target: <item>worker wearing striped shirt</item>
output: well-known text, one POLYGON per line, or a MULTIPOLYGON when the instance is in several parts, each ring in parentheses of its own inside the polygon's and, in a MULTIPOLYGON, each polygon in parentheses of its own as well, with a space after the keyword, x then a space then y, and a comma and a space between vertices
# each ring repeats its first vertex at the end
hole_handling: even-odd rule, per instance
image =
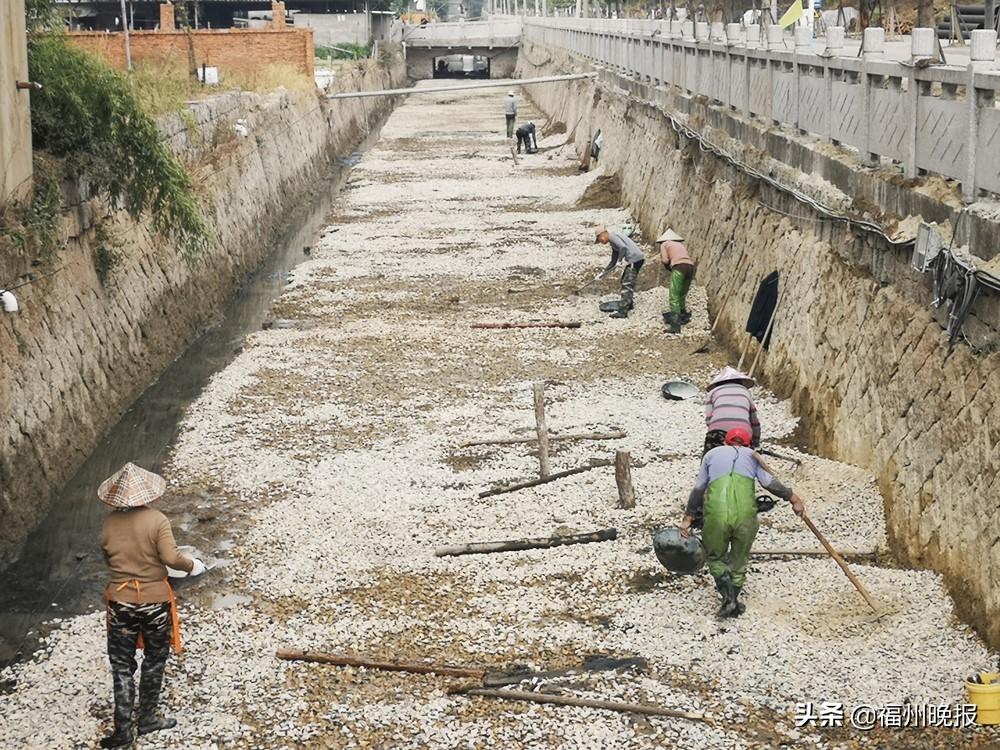
POLYGON ((703 455, 713 448, 724 444, 725 435, 729 430, 739 428, 745 429, 751 436, 751 445, 755 448, 760 445, 761 430, 755 404, 749 390, 756 383, 753 379, 732 367, 727 366, 717 374, 708 387, 705 416, 707 433, 705 439, 703 455))

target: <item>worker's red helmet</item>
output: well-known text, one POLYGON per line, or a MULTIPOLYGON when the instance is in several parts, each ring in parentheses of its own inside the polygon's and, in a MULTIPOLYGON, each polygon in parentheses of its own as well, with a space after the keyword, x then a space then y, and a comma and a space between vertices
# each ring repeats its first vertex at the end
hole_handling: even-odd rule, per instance
POLYGON ((732 446, 742 446, 749 447, 751 443, 751 435, 745 428, 733 428, 728 431, 725 436, 725 444, 732 446))

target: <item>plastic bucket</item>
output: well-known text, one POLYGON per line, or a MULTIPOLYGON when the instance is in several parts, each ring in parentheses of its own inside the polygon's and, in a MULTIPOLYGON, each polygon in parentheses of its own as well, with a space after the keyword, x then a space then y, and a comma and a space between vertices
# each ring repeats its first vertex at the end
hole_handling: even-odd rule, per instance
POLYGON ((1000 685, 996 682, 1000 678, 1000 674, 994 673, 980 673, 979 678, 986 684, 980 684, 966 681, 965 685, 969 702, 977 706, 976 723, 982 725, 995 725, 1000 724, 1000 685))

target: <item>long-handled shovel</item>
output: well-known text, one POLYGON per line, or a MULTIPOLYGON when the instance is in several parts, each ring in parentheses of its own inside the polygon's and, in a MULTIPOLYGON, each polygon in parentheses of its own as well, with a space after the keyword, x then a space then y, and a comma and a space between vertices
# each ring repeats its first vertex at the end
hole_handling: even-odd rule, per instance
POLYGON ((850 581, 863 597, 877 616, 882 614, 873 601, 870 595, 862 583, 853 573, 845 561, 830 544, 807 515, 804 512, 801 517, 804 522, 817 538, 826 550, 842 569, 850 581))

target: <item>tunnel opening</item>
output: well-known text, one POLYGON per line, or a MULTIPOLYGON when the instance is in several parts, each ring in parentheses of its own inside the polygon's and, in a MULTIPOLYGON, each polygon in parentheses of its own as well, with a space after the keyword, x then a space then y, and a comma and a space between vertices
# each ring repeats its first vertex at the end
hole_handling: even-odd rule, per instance
POLYGON ((489 57, 482 55, 470 55, 454 54, 433 58, 433 79, 490 79, 491 62, 489 57))

